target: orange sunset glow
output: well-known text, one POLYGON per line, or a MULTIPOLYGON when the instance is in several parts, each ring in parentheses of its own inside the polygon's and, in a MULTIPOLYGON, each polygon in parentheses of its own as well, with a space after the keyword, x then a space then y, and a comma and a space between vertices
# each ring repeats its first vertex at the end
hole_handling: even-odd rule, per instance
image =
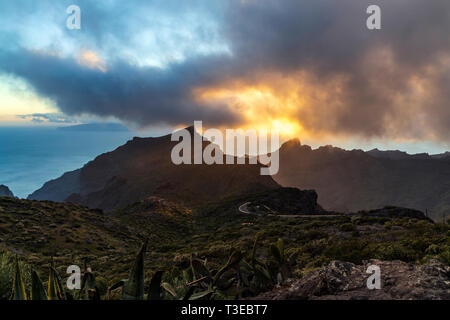
POLYGON ((209 105, 222 104, 230 108, 232 112, 242 115, 241 122, 235 126, 245 129, 268 129, 277 130, 284 139, 297 137, 308 138, 324 138, 327 133, 310 126, 306 127, 300 115, 304 114, 307 121, 311 122, 312 110, 316 104, 328 104, 331 98, 330 93, 334 91, 333 105, 337 105, 344 77, 338 77, 326 84, 318 85, 310 74, 303 72, 298 72, 292 75, 286 76, 279 74, 265 74, 252 81, 238 80, 232 80, 217 87, 205 87, 193 89, 193 97, 202 105, 209 105))

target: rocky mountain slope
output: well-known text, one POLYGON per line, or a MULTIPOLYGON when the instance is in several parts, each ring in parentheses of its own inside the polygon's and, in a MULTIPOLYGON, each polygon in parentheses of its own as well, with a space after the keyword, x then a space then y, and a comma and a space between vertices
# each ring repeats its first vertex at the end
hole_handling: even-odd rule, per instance
POLYGON ((4 185, 0 185, 0 197, 14 197, 14 195, 8 187, 4 185))
MULTIPOLYGON (((253 251, 255 238, 259 238, 255 256, 262 261, 268 261, 272 244, 283 238, 285 260, 291 273, 288 285, 310 279, 308 288, 332 288, 328 291, 307 291, 308 300, 320 297, 339 298, 343 287, 355 288, 348 296, 357 298, 366 297, 358 291, 364 278, 364 260, 377 259, 384 262, 380 266, 395 279, 382 285, 392 287, 392 281, 409 281, 403 287, 396 283, 395 287, 410 289, 410 282, 416 279, 425 281, 418 288, 424 297, 443 298, 441 290, 448 280, 444 278, 427 276, 427 261, 435 258, 448 267, 450 260, 450 225, 441 224, 398 214, 391 210, 389 215, 381 216, 358 215, 354 216, 336 215, 326 219, 306 217, 284 217, 241 214, 237 209, 247 198, 258 198, 258 195, 239 195, 193 211, 153 195, 130 206, 107 215, 99 210, 92 210, 77 204, 22 200, 14 198, 0 197, 0 254, 6 250, 36 268, 42 274, 46 274, 49 260, 53 257, 61 274, 67 278, 66 267, 73 264, 82 266, 85 259, 106 288, 127 276, 137 251, 144 239, 148 239, 148 253, 145 261, 146 279, 150 278, 157 270, 165 270, 165 277, 179 276, 182 270, 189 268, 191 255, 208 261, 209 268, 217 270, 228 261, 231 251, 236 250, 242 251, 247 259, 253 251), (335 285, 323 281, 321 270, 334 260, 346 261, 345 266, 350 265, 350 272, 338 274, 335 278, 343 280, 335 285), (413 269, 420 277, 411 279, 406 271, 413 269), (394 261, 391 269, 399 268, 398 280, 396 270, 391 270, 387 261, 394 261), (400 277, 403 270, 405 277, 400 277)), ((394 294, 392 289, 388 294, 394 299, 409 298, 405 293, 394 294)), ((333 279, 334 271, 325 273, 327 279, 333 279)), ((254 294, 247 293, 246 298, 254 294)))
POLYGON ((280 150, 280 171, 274 178, 280 185, 316 190, 319 197, 318 201, 326 210, 347 211, 367 210, 387 206, 397 206, 410 208, 428 212, 431 217, 441 219, 442 214, 450 215, 450 157, 443 155, 436 157, 425 154, 411 155, 396 151, 386 152, 375 150, 368 152, 357 150, 348 151, 330 146, 323 147, 313 150, 308 145, 301 145, 298 140, 293 140, 284 144, 280 150))
POLYGON ((52 256, 62 269, 61 273, 65 274, 64 268, 72 264, 82 265, 84 259, 88 259, 96 270, 100 270, 108 275, 120 274, 127 269, 127 263, 133 259, 134 253, 145 238, 152 240, 148 247, 155 253, 165 250, 164 245, 179 241, 191 234, 190 212, 185 209, 167 201, 159 202, 152 199, 147 199, 135 204, 124 212, 118 212, 113 215, 106 215, 99 210, 92 210, 74 203, 62 203, 47 201, 33 201, 14 198, 0 197, 0 254, 3 249, 15 254, 33 264, 36 268, 44 270, 52 256))
MULTIPOLYGON (((416 209, 427 213, 431 218, 441 219, 450 213, 450 158, 447 153, 436 155, 420 154, 412 155, 399 151, 381 151, 376 149, 366 152, 359 150, 346 151, 332 146, 327 146, 314 150, 294 139, 284 144, 280 150, 280 172, 272 178, 259 175, 259 165, 173 165, 169 155, 176 142, 170 141, 170 135, 157 138, 135 138, 113 151, 99 156, 80 169, 66 173, 59 178, 48 182, 40 189, 30 195, 28 199, 76 202, 92 208, 100 208, 108 211, 124 207, 151 196, 157 196, 189 206, 196 206, 243 193, 273 190, 281 185, 287 187, 296 187, 303 190, 316 190, 319 202, 325 210, 344 212, 353 212, 389 206, 395 206, 416 209)), ((204 142, 204 147, 209 143, 204 142)))
MULTIPOLYGON (((79 170, 67 173, 55 180, 47 182, 42 188, 32 194, 27 198, 37 200, 68 201, 82 204, 91 208, 100 208, 106 210, 111 210, 121 208, 151 196, 159 196, 186 205, 197 205, 241 193, 262 191, 279 187, 270 176, 260 176, 260 165, 174 165, 170 157, 172 149, 177 142, 171 142, 171 135, 158 138, 135 138, 124 145, 111 152, 102 154, 79 170)), ((209 143, 204 142, 204 148, 209 143)))

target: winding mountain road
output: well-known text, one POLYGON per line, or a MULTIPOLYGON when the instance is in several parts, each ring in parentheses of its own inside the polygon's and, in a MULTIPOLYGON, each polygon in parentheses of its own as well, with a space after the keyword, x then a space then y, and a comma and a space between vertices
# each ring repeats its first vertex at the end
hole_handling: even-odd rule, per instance
MULTIPOLYGON (((340 215, 283 215, 271 214, 267 214, 267 216, 276 216, 284 218, 298 218, 296 217, 305 218, 318 218, 318 219, 322 218, 327 218, 340 217, 340 215)), ((252 212, 248 210, 248 205, 252 202, 246 202, 238 207, 238 211, 245 214, 257 215, 261 215, 260 214, 252 212)), ((272 211, 269 207, 265 207, 271 211, 272 211)))

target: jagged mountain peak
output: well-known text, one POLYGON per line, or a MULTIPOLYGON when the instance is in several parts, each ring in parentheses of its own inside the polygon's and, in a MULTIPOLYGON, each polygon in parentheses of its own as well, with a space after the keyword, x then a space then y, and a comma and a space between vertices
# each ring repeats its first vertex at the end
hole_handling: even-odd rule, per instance
POLYGON ((450 175, 450 163, 447 157, 435 157, 424 154, 410 155, 400 151, 377 151, 373 150, 366 152, 359 150, 348 151, 335 147, 327 146, 305 152, 304 145, 298 151, 280 150, 280 170, 273 178, 284 187, 297 187, 301 189, 315 189, 319 196, 319 202, 325 209, 339 211, 355 211, 390 205, 401 207, 408 207, 422 211, 428 211, 431 217, 437 217, 448 212, 448 205, 450 197, 448 182, 450 175))
MULTIPOLYGON (((171 157, 171 150, 178 142, 171 141, 170 135, 160 137, 154 138, 135 138, 113 151, 100 155, 80 169, 64 175, 60 178, 49 182, 29 196, 29 199, 40 200, 66 201, 79 203, 92 208, 100 208, 108 211, 124 207, 151 196, 158 196, 183 205, 198 205, 224 197, 242 193, 268 190, 280 186, 269 176, 260 176, 261 165, 205 165, 173 164, 171 157)), ((209 142, 202 142, 205 147, 209 142)))
POLYGON ((14 197, 14 195, 10 189, 5 185, 0 185, 0 197, 14 197))

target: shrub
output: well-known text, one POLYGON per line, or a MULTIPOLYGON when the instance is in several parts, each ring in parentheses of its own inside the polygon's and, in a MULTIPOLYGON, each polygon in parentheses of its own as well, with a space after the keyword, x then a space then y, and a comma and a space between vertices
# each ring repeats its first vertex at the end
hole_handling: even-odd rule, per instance
POLYGON ((406 262, 411 262, 415 261, 418 257, 413 250, 407 248, 401 245, 395 244, 391 244, 393 245, 389 245, 383 249, 379 251, 378 257, 382 260, 400 260, 406 262))
POLYGON ((439 253, 438 259, 443 263, 450 265, 450 246, 444 246, 441 250, 440 255, 439 253))
POLYGON ((356 227, 351 223, 345 223, 340 226, 340 230, 343 232, 351 232, 356 230, 356 227))
POLYGON ((366 260, 374 258, 374 247, 368 245, 367 241, 361 241, 358 239, 351 239, 353 240, 342 241, 332 244, 324 251, 324 255, 332 260, 339 260, 351 262, 357 264, 361 264, 363 260, 366 260))
POLYGON ((434 255, 438 255, 442 251, 440 246, 436 245, 437 244, 433 244, 431 245, 427 248, 425 252, 427 253, 425 254, 434 255))

